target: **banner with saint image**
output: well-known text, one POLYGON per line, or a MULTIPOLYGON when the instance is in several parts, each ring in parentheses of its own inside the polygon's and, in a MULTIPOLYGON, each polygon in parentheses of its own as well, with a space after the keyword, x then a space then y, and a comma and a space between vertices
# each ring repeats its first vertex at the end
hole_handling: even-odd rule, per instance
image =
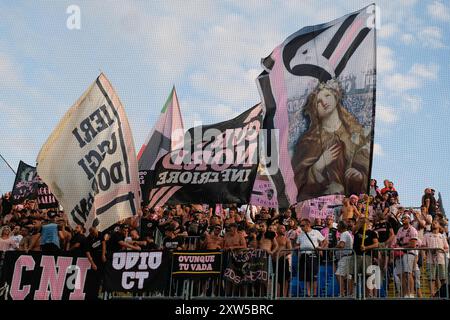
POLYGON ((373 145, 375 113, 376 42, 375 37, 375 4, 328 23, 303 28, 290 36, 267 57, 262 60, 262 66, 265 70, 258 76, 257 82, 265 110, 264 128, 279 130, 278 150, 279 160, 279 170, 270 178, 275 186, 280 208, 306 200, 332 194, 359 194, 367 192, 370 177, 373 145))

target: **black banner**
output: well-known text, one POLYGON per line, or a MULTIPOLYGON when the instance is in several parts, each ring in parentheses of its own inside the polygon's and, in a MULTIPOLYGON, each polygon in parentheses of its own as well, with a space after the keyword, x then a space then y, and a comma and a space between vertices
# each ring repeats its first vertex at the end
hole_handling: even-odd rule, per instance
POLYGON ((205 277, 209 278, 214 277, 219 277, 221 272, 222 256, 222 252, 213 250, 215 251, 193 251, 185 252, 187 251, 173 252, 172 267, 172 276, 175 277, 199 278, 205 277))
POLYGON ((37 191, 37 196, 38 206, 40 210, 44 209, 57 208, 59 207, 59 203, 46 184, 40 180, 40 182, 37 191))
POLYGON ((59 204, 55 197, 46 185, 37 174, 36 167, 31 166, 21 161, 20 161, 15 180, 12 193, 14 204, 18 204, 22 203, 26 200, 37 200, 39 209, 59 208, 59 204))
POLYGON ((257 105, 231 120, 211 125, 192 128, 187 131, 183 149, 174 150, 168 153, 160 159, 155 167, 154 175, 150 178, 152 188, 150 192, 150 207, 161 206, 166 203, 171 204, 200 203, 248 203, 256 174, 259 160, 259 136, 262 125, 261 105, 257 105))
POLYGON ((170 254, 162 251, 125 251, 113 253, 112 258, 105 266, 104 283, 103 283, 105 291, 128 292, 162 292, 168 287, 170 271, 170 254))
POLYGON ((84 300, 89 297, 96 296, 96 288, 90 263, 86 257, 79 257, 68 254, 63 254, 53 255, 37 253, 26 254, 16 251, 6 251, 2 272, 2 279, 1 283, 7 283, 9 287, 8 299, 17 300, 84 300))
POLYGON ((18 204, 22 203, 26 200, 36 199, 37 195, 37 190, 39 183, 39 177, 38 179, 36 168, 27 164, 22 161, 20 161, 17 171, 12 192, 13 202, 14 204, 18 204))
POLYGON ((227 258, 228 262, 224 272, 224 278, 229 281, 233 282, 235 284, 253 284, 259 282, 268 282, 268 262, 271 258, 264 249, 245 249, 243 250, 233 251, 229 252, 227 258))

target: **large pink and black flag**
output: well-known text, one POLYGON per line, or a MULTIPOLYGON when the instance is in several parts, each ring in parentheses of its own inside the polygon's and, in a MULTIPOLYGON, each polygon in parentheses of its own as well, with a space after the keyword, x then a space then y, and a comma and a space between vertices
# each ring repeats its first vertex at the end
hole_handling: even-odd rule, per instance
POLYGON ((140 196, 138 169, 136 155, 133 138, 123 105, 111 84, 103 73, 96 80, 66 113, 40 150, 37 160, 37 171, 42 180, 47 184, 66 212, 72 227, 78 224, 84 225, 87 229, 92 226, 96 226, 101 232, 120 220, 139 214, 140 196))
POLYGON ((183 145, 184 129, 180 108, 175 88, 174 86, 171 92, 161 111, 159 118, 149 135, 146 141, 142 146, 137 156, 138 160, 140 181, 143 202, 147 203, 149 199, 151 184, 156 164, 160 158, 168 153, 172 150, 179 148, 183 145))
POLYGON ((376 48, 375 25, 375 5, 371 5, 328 23, 305 27, 290 36, 281 44, 274 49, 270 55, 262 60, 263 71, 258 78, 257 82, 265 111, 264 128, 276 130, 279 137, 276 149, 278 153, 278 169, 270 176, 280 208, 305 200, 331 194, 359 194, 367 192, 371 170, 374 131, 375 109, 376 48))

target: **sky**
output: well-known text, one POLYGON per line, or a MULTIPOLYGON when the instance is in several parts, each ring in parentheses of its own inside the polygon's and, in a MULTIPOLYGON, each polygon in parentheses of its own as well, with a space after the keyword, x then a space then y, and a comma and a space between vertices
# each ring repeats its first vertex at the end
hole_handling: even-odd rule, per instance
MULTIPOLYGON (((171 89, 175 84, 186 129, 198 123, 209 124, 230 119, 261 101, 254 81, 262 69, 259 62, 288 36, 305 26, 327 22, 369 5, 372 1, 302 0, 269 1, 265 0, 131 1, 0 1, 0 153, 16 171, 20 160, 35 165, 38 152, 63 115, 101 72, 105 73, 118 93, 127 113, 137 152, 153 126, 171 89), (66 10, 72 5, 79 7, 80 29, 69 29, 66 22, 74 12, 66 10)), ((450 1, 384 0, 376 2, 379 9, 380 24, 377 33, 377 85, 375 142, 372 175, 381 187, 383 179, 392 180, 400 195, 400 202, 406 206, 419 206, 424 189, 429 186, 442 193, 444 208, 450 205, 450 131, 447 124, 450 119, 450 1)), ((14 181, 13 173, 0 160, 0 192, 10 191, 14 181)))

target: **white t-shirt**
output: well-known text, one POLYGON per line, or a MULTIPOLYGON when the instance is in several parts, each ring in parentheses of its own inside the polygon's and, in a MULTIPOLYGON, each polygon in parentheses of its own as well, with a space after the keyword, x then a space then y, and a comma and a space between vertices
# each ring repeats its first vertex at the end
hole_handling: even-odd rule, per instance
POLYGON ((352 254, 353 242, 353 238, 350 232, 348 231, 344 231, 340 236, 340 238, 338 242, 344 242, 344 247, 343 249, 338 251, 337 255, 340 257, 347 255, 352 254), (350 249, 348 250, 343 250, 345 249, 350 249))
POLYGON ((11 237, 16 243, 18 249, 20 242, 23 238, 23 236, 19 234, 11 237))
POLYGON ((296 241, 296 243, 300 245, 300 250, 304 250, 308 249, 313 250, 319 246, 319 241, 322 241, 326 238, 317 230, 312 229, 312 230, 308 232, 309 233, 307 237, 306 232, 302 232, 298 237, 296 241), (311 238, 311 242, 308 238, 309 235, 310 240, 311 238))

